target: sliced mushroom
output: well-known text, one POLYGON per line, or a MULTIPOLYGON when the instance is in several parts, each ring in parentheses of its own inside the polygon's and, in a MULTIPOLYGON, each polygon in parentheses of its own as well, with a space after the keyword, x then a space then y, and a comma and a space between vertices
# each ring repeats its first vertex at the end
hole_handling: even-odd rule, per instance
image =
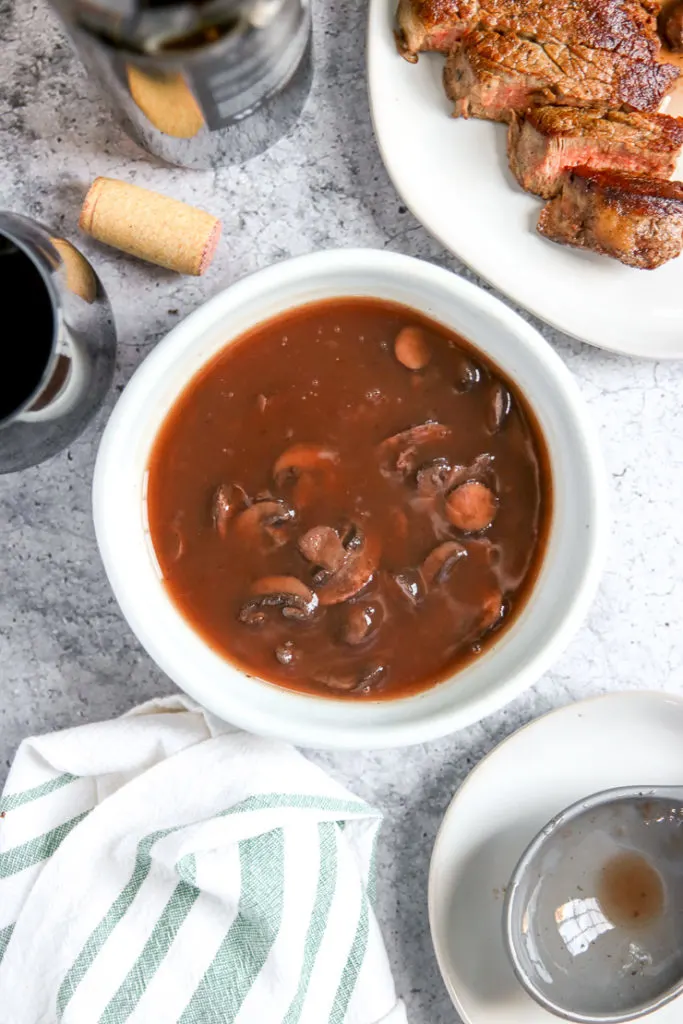
POLYGON ((340 534, 343 546, 348 551, 354 551, 361 547, 364 542, 364 535, 362 530, 352 521, 346 520, 340 528, 340 534))
POLYGON ((414 371, 423 369, 431 361, 432 353, 424 331, 420 327, 408 326, 401 329, 394 342, 394 353, 397 360, 407 368, 414 371))
POLYGON ((468 465, 454 465, 447 477, 445 490, 450 491, 460 484, 473 480, 489 483, 493 483, 493 470, 496 458, 490 453, 481 453, 468 465))
POLYGON ((416 475, 417 490, 419 497, 433 497, 443 492, 448 484, 452 468, 447 458, 438 458, 418 468, 416 475))
POLYGON ((299 650, 291 640, 287 640, 275 649, 275 654, 276 658, 280 664, 286 667, 295 663, 300 657, 301 652, 299 650))
POLYGON ((455 370, 455 388, 458 393, 463 393, 470 390, 481 381, 482 373, 480 367, 466 356, 462 354, 458 359, 455 370))
POLYGON ((216 531, 223 540, 227 534, 228 523, 243 509, 249 505, 249 499, 245 491, 240 485, 231 483, 222 483, 216 490, 213 497, 211 507, 212 518, 216 531))
POLYGON ((170 527, 173 537, 175 550, 170 558, 171 562, 177 562, 182 558, 185 552, 186 548, 184 535, 181 526, 184 516, 184 511, 179 511, 174 516, 170 527))
POLYGON ((345 559, 337 570, 331 573, 317 588, 316 593, 322 606, 342 603, 360 592, 371 580, 378 568, 381 546, 376 536, 366 534, 355 526, 347 538, 341 538, 347 553, 345 559))
POLYGON ((347 551, 338 533, 333 527, 322 525, 312 528, 299 538, 298 546, 303 557, 316 566, 333 573, 339 569, 347 555, 347 551))
POLYGON ((399 591, 411 604, 416 605, 424 598, 424 581, 419 571, 415 569, 407 569, 389 574, 399 591))
POLYGON ((381 663, 374 663, 363 668, 359 671, 350 671, 342 670, 338 673, 333 671, 316 677, 315 681, 329 689, 345 692, 354 692, 366 695, 379 685, 387 673, 387 667, 381 663))
POLYGON ((493 629, 503 618, 506 610, 506 606, 502 594, 499 590, 493 590, 485 599, 482 605, 479 627, 483 633, 493 629))
POLYGON ((491 433, 496 433, 501 429, 511 410, 512 406, 512 397, 510 393, 503 383, 499 380, 494 380, 491 387, 489 402, 489 408, 487 416, 487 424, 491 433))
POLYGON ((426 445, 436 443, 451 436, 451 428, 434 421, 428 421, 394 435, 381 442, 377 450, 381 470, 388 475, 398 475, 406 480, 416 470, 420 463, 420 448, 426 445))
POLYGON ((282 486, 289 481, 296 480, 301 474, 316 471, 328 471, 339 462, 339 453, 333 449, 314 443, 298 443, 291 446, 282 453, 276 461, 273 468, 273 476, 277 485, 282 486))
POLYGON ((240 513, 235 520, 235 529, 245 542, 258 544, 263 548, 276 548, 282 546, 287 540, 285 528, 296 519, 296 514, 293 508, 281 499, 275 499, 268 497, 256 501, 240 513))
POLYGON ((469 533, 482 531, 490 527, 496 515, 498 504, 498 499, 492 490, 484 484, 476 480, 470 480, 460 484, 447 494, 445 506, 446 514, 451 524, 461 531, 469 533))
POLYGON ((441 584, 447 579, 456 563, 468 555, 465 547, 456 541, 447 541, 434 548, 426 558, 422 566, 422 574, 428 586, 441 584))
POLYGON ((283 617, 288 619, 303 620, 310 618, 318 607, 318 597, 304 582, 293 576, 271 576, 261 578, 253 583, 250 588, 250 597, 241 608, 239 615, 240 621, 248 625, 259 625, 265 621, 265 613, 267 609, 280 609, 283 617))
POLYGON ((383 664, 377 663, 367 667, 360 677, 358 684, 358 689, 360 693, 367 694, 378 687, 387 675, 387 667, 383 664))
POLYGON ((326 673, 318 675, 314 678, 315 682, 329 689, 341 691, 350 692, 356 689, 358 685, 358 675, 352 672, 338 674, 330 673, 326 673))
POLYGON ((355 646, 368 640, 379 628, 382 618, 382 611, 380 606, 368 603, 348 605, 342 633, 342 637, 345 643, 355 646))

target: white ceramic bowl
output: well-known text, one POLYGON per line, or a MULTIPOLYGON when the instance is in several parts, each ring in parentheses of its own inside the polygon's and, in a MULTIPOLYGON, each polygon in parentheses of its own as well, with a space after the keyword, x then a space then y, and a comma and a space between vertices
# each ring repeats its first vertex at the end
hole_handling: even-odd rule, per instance
POLYGON ((139 367, 122 395, 105 430, 96 464, 93 499, 96 534, 104 564, 116 597, 129 624, 150 655, 179 687, 220 717, 256 733, 280 737, 305 746, 347 748, 397 746, 429 740, 461 728, 494 711, 534 683, 561 653, 584 617, 598 581, 606 539, 606 484, 598 443, 575 382, 558 356, 533 328, 501 302, 448 271, 410 257, 374 250, 334 250, 292 259, 248 277, 214 297, 174 329, 139 367), (545 558, 533 591, 518 618, 483 655, 449 679, 423 693, 394 701, 345 701, 301 695, 248 676, 209 647, 184 619, 166 593, 154 555, 146 518, 147 465, 155 437, 169 410, 196 372, 222 348, 259 322, 300 304, 343 295, 373 296, 406 304, 462 334, 516 381, 535 411, 549 449, 554 487, 554 509, 545 558))

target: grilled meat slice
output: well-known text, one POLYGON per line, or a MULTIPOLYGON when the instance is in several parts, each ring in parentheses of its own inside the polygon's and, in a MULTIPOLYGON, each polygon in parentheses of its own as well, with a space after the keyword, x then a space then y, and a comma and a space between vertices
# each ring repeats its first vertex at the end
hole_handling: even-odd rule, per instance
POLYGON ((397 12, 397 28, 396 35, 399 52, 409 60, 415 61, 419 51, 438 51, 447 53, 464 32, 475 20, 478 8, 478 0, 399 0, 397 12))
POLYGON ((589 166, 596 170, 612 170, 666 179, 671 177, 683 146, 683 119, 660 114, 582 109, 567 107, 543 106, 529 109, 525 114, 513 117, 508 134, 508 154, 511 171, 524 189, 549 199, 560 191, 565 170, 581 165, 589 166))
POLYGON ((662 11, 661 20, 661 27, 663 35, 670 49, 674 52, 678 53, 683 52, 683 0, 676 0, 672 5, 666 5, 662 11))
POLYGON ((653 269, 678 256, 683 248, 683 183, 577 167, 565 177, 561 193, 546 204, 539 217, 538 230, 544 237, 556 242, 590 250, 617 259, 631 267, 653 269))
POLYGON ((656 22, 657 4, 649 0, 524 0, 406 0, 400 0, 397 12, 399 46, 405 56, 414 59, 417 52, 423 50, 449 51, 468 29, 488 29, 520 34, 533 40, 544 42, 576 43, 617 53, 630 58, 643 58, 656 55, 659 50, 656 22))
POLYGON ((614 53, 577 44, 537 43, 525 37, 484 30, 474 30, 467 33, 449 54, 444 74, 444 83, 447 94, 454 102, 454 116, 471 116, 506 122, 510 121, 514 113, 523 114, 530 106, 549 105, 565 105, 583 108, 637 110, 656 110, 665 94, 680 73, 673 65, 656 62, 654 58, 631 60, 614 53))

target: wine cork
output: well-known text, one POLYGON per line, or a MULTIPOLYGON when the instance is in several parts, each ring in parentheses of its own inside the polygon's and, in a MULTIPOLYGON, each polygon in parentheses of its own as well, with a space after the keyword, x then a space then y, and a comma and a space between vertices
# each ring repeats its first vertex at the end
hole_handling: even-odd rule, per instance
POLYGON ((207 270, 213 258, 221 231, 221 221, 207 212, 155 192, 111 178, 97 177, 85 197, 79 220, 79 227, 97 240, 142 259, 181 273, 199 276, 207 270))
POLYGON ((181 73, 171 73, 153 76, 130 64, 126 69, 129 88, 133 100, 154 127, 166 134, 178 138, 193 138, 204 125, 204 118, 195 98, 181 73))

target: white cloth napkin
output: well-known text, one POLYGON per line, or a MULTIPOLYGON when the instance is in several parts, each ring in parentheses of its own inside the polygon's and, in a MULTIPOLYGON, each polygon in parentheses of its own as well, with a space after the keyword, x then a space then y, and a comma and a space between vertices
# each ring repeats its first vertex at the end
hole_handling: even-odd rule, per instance
POLYGON ((0 1020, 5 1024, 362 1024, 405 1024, 373 909, 375 844, 381 816, 290 747, 237 731, 179 696, 143 705, 122 718, 26 740, 19 749, 0 802, 0 1020))

